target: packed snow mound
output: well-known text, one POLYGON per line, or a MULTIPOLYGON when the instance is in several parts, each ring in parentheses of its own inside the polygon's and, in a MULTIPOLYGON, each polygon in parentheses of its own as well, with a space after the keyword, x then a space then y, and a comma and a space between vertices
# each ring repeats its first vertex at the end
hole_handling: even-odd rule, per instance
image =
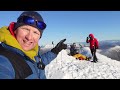
MULTIPOLYGON (((115 60, 113 60, 105 56, 98 53, 96 53, 96 54, 98 58, 98 62, 96 63, 94 63, 89 61, 81 60, 77 60, 73 57, 68 55, 66 50, 62 50, 58 55, 50 64, 46 66, 45 70, 46 78, 49 79, 120 79, 120 62, 115 60)), ((91 52, 88 49, 89 48, 84 48, 84 50, 88 50, 87 52, 91 52)))
POLYGON ((92 55, 89 47, 85 47, 80 49, 80 53, 88 57, 92 57, 92 55))

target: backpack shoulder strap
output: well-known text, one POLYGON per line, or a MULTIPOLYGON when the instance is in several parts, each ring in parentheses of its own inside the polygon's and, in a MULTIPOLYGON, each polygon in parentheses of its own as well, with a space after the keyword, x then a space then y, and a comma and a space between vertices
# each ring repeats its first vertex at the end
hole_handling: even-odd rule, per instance
POLYGON ((8 59, 11 63, 15 71, 15 79, 24 79, 28 76, 32 74, 32 71, 30 67, 26 62, 21 55, 15 53, 6 49, 4 47, 3 48, 1 44, 0 46, 0 54, 3 55, 8 58, 8 59))

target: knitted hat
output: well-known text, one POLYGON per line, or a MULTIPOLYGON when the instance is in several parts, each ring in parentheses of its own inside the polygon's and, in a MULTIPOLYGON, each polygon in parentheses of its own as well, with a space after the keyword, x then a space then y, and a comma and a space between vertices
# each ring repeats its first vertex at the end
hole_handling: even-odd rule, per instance
POLYGON ((24 11, 17 19, 17 23, 15 25, 14 30, 15 30, 19 27, 25 25, 29 25, 34 27, 38 29, 41 33, 41 36, 43 32, 46 27, 46 24, 45 24, 43 19, 41 15, 37 12, 33 11, 24 11), (41 23, 36 22, 36 23, 33 24, 29 23, 25 23, 24 19, 22 18, 27 17, 33 18, 34 21, 38 21, 41 23), (38 23, 38 25, 36 24, 38 23), (40 28, 41 27, 43 28, 40 28))

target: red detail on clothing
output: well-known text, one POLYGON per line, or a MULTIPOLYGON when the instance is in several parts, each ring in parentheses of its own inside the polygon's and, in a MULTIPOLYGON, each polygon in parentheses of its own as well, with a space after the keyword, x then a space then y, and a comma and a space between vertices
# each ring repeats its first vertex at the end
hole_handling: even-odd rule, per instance
POLYGON ((96 49, 99 48, 99 44, 97 39, 93 37, 95 36, 93 34, 89 34, 89 37, 90 35, 91 39, 87 41, 90 43, 90 49, 94 49, 94 45, 96 49))
POLYGON ((86 60, 84 58, 80 57, 77 59, 82 60, 86 60))
POLYGON ((15 37, 14 30, 14 28, 15 22, 11 22, 8 28, 9 28, 9 30, 11 34, 11 35, 15 37))

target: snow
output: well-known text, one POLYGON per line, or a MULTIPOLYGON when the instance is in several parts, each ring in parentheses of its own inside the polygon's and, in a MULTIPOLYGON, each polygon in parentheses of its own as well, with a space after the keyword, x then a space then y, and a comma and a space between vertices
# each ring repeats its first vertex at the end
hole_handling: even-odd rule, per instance
POLYGON ((111 59, 115 59, 119 61, 120 61, 120 46, 116 46, 114 47, 113 47, 107 50, 100 51, 100 53, 107 56, 108 57, 113 58, 111 59))
POLYGON ((112 79, 116 78, 116 79, 118 78, 119 80, 120 76, 120 62, 116 61, 117 60, 112 60, 109 58, 105 56, 98 53, 97 54, 99 61, 100 62, 94 63, 93 63, 89 61, 81 60, 77 60, 73 57, 72 56, 68 56, 66 51, 64 50, 62 50, 59 54, 55 60, 53 60, 50 64, 46 66, 46 75, 48 79, 112 79))
POLYGON ((47 44, 49 45, 45 45, 44 47, 41 47, 40 52, 42 54, 46 53, 46 52, 51 50, 53 47, 53 45, 51 44, 47 44))
MULTIPOLYGON (((99 49, 96 54, 98 58, 98 62, 97 63, 89 62, 91 61, 82 60, 78 60, 73 57, 68 55, 68 51, 66 50, 62 50, 58 55, 50 64, 46 66, 45 71, 45 72, 47 79, 120 79, 120 61, 118 61, 114 59, 109 58, 106 56, 99 53, 100 51, 99 49)), ((84 47, 81 53, 86 55, 87 56, 91 56, 91 54, 89 48, 90 47, 84 47)), ((113 48, 118 50, 119 46, 115 47, 113 48)))

